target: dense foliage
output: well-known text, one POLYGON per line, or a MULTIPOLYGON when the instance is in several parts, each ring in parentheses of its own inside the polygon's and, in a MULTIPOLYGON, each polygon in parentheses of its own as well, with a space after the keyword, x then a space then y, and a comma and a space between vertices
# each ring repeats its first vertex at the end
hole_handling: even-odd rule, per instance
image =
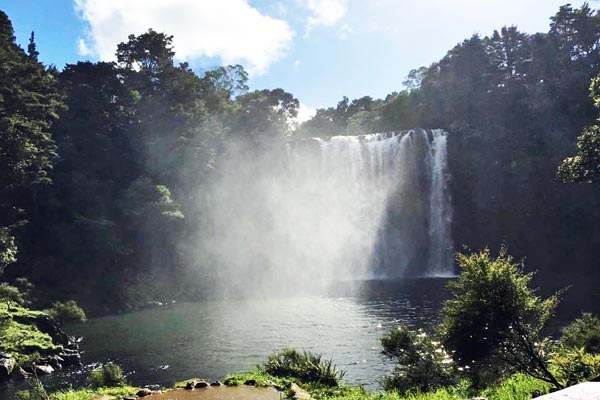
MULTIPOLYGON (((559 167, 558 175, 563 181, 570 182, 593 182, 600 181, 600 125, 594 125, 585 128, 577 140, 576 156, 565 158, 559 167)), ((597 77, 592 80, 591 89, 591 96, 596 107, 600 107, 600 77, 597 77)))
POLYGON ((600 354, 600 317, 597 316, 590 313, 583 313, 582 316, 563 328, 560 343, 567 348, 575 349, 579 349, 583 348, 588 353, 600 354))
POLYGON ((548 369, 549 341, 542 336, 542 331, 553 314, 558 302, 558 293, 546 299, 540 298, 530 286, 532 274, 523 273, 523 265, 515 262, 503 247, 498 256, 494 258, 487 249, 481 252, 468 255, 458 254, 457 258, 460 268, 460 278, 448 285, 452 297, 444 303, 441 335, 444 346, 450 351, 455 362, 467 371, 475 386, 481 386, 516 372, 525 373, 559 387, 559 383, 548 369))
POLYGON ((125 380, 123 374, 122 368, 118 365, 113 363, 106 363, 99 368, 92 370, 89 375, 88 380, 89 385, 93 388, 108 387, 119 387, 125 385, 125 380))
MULTIPOLYGON (((53 296, 37 296, 41 307, 51 307, 52 297, 64 300, 73 295, 93 310, 110 311, 128 304, 141 304, 162 296, 174 297, 199 291, 198 283, 186 279, 182 256, 177 247, 181 238, 201 224, 202 184, 210 180, 224 141, 241 138, 257 145, 264 139, 288 134, 288 120, 297 114, 298 100, 281 89, 248 92, 247 74, 240 65, 221 67, 198 76, 186 63, 175 64, 171 36, 151 30, 138 36, 132 35, 116 49, 117 63, 83 62, 66 66, 61 72, 38 63, 33 36, 28 55, 16 44, 8 17, 1 13, 0 96, 1 117, 0 164, 0 270, 10 265, 5 278, 11 281, 26 275, 36 284, 38 294, 51 292, 53 296)), ((55 311, 66 310, 67 303, 62 303, 55 311)))
MULTIPOLYGON (((93 311, 108 312, 153 300, 192 299, 211 289, 210 280, 191 275, 189 264, 202 265, 205 272, 220 268, 207 259, 187 259, 180 240, 195 235, 200 227, 210 233, 206 215, 210 205, 203 190, 219 176, 218 164, 228 143, 240 141, 259 147, 276 138, 330 134, 351 134, 414 128, 444 128, 450 131, 449 148, 450 189, 454 203, 453 240, 477 249, 505 241, 519 258, 528 255, 529 264, 541 269, 537 276, 556 288, 574 282, 576 276, 587 276, 580 284, 594 286, 600 274, 594 263, 600 256, 600 192, 592 185, 564 185, 556 180, 556 166, 573 151, 578 133, 596 121, 597 113, 588 94, 589 81, 600 73, 600 16, 586 4, 578 9, 566 4, 552 18, 548 33, 528 34, 507 26, 484 37, 476 35, 456 45, 438 62, 409 72, 404 89, 382 98, 342 99, 336 106, 318 110, 316 116, 292 132, 288 121, 298 113, 298 99, 281 89, 248 91, 248 75, 240 65, 224 66, 199 74, 186 63, 175 63, 172 36, 151 29, 116 46, 116 62, 81 62, 58 69, 40 64, 33 34, 26 52, 16 44, 12 27, 6 14, 0 14, 0 237, 0 269, 9 283, 25 275, 36 285, 32 295, 40 308, 51 308, 52 302, 75 298, 93 311)), ((595 169, 597 162, 596 127, 590 126, 581 137, 575 157, 560 169, 572 174, 595 169)))
POLYGON ((558 389, 596 378, 600 372, 600 356, 597 352, 600 318, 587 313, 564 328, 560 342, 552 341, 545 329, 556 308, 559 293, 543 300, 530 286, 533 274, 523 272, 523 263, 516 263, 503 247, 498 256, 493 258, 487 249, 478 253, 456 255, 462 273, 458 279, 448 284, 451 296, 443 305, 441 322, 432 330, 434 334, 426 334, 423 330, 413 331, 405 326, 392 330, 381 339, 384 354, 394 359, 398 363, 393 373, 384 380, 384 388, 406 394, 415 391, 433 393, 437 390, 452 388, 465 384, 474 391, 492 387, 512 376, 525 374, 558 389))
POLYGON ((403 326, 393 330, 381 338, 383 353, 396 361, 398 365, 393 373, 384 379, 383 385, 386 390, 397 390, 402 393, 417 390, 423 392, 430 392, 440 388, 451 386, 458 383, 456 377, 452 360, 439 341, 432 340, 425 332, 414 332, 403 326))

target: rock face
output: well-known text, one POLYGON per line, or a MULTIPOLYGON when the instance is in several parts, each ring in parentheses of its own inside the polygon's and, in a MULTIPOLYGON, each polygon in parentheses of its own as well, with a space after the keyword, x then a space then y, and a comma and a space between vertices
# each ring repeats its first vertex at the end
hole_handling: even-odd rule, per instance
POLYGON ((0 356, 0 381, 4 381, 8 380, 14 369, 16 365, 15 359, 9 354, 2 353, 0 356))
POLYGON ((195 387, 196 388, 205 388, 211 385, 208 382, 204 381, 203 381, 196 382, 195 387))

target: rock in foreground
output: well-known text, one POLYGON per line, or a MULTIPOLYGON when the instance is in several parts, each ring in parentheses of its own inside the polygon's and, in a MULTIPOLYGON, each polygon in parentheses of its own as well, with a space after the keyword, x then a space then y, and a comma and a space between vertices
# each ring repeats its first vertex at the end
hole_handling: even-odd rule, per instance
POLYGON ((600 382, 585 382, 545 395, 538 397, 537 400, 596 400, 600 399, 600 382))

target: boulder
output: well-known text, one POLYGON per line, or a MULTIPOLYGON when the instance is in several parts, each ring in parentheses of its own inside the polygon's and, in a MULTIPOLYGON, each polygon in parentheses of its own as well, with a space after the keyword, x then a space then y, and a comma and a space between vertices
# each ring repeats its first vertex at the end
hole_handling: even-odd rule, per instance
POLYGON ((291 389, 294 393, 293 397, 297 400, 311 400, 312 398, 309 393, 305 390, 301 388, 296 384, 292 382, 291 389))
POLYGON ((185 388, 186 390, 190 390, 194 389, 195 385, 195 382, 193 381, 188 381, 186 384, 185 388))
POLYGON ((142 388, 135 394, 139 397, 145 397, 150 395, 153 394, 153 391, 147 388, 142 388))
POLYGON ((7 354, 2 354, 2 357, 0 359, 0 381, 4 381, 8 380, 14 369, 16 365, 16 360, 11 356, 7 354))
POLYGON ((49 365, 55 369, 62 369, 62 367, 64 363, 64 359, 58 355, 54 355, 52 356, 46 357, 43 361, 44 364, 48 364, 49 365))
POLYGON ((34 370, 37 375, 46 375, 50 374, 55 371, 54 370, 50 365, 35 365, 34 370))
POLYGON ((65 346, 68 346, 70 342, 69 337, 61 328, 60 323, 53 318, 48 315, 39 315, 35 321, 36 325, 40 331, 49 335, 50 335, 55 343, 65 346))
POLYGON ((257 381, 254 379, 249 379, 244 382, 244 385, 252 386, 256 386, 257 385, 257 381))
POLYGON ((62 363, 63 366, 77 366, 81 365, 81 357, 78 351, 69 349, 65 349, 64 351, 60 353, 60 358, 63 360, 62 363))
POLYGON ((207 382, 203 380, 201 381, 196 382, 195 387, 196 388, 205 388, 211 385, 207 382))
POLYGON ((222 386, 222 383, 221 382, 217 380, 217 381, 211 383, 210 386, 222 386))

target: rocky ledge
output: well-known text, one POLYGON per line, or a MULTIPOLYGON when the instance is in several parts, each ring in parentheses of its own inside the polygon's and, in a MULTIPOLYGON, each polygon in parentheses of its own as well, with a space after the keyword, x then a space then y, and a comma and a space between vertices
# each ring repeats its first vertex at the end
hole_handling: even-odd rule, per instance
POLYGON ((8 351, 4 352, 0 352, 0 383, 10 379, 15 380, 21 380, 26 378, 29 374, 34 374, 38 376, 50 374, 57 370, 67 367, 81 365, 81 357, 78 343, 80 339, 67 335, 61 328, 60 323, 48 315, 37 312, 34 316, 14 316, 13 319, 20 324, 31 325, 35 327, 40 333, 48 335, 52 340, 53 347, 41 348, 34 346, 25 346, 16 354, 8 351), (37 357, 33 358, 34 361, 26 362, 21 365, 17 361, 33 354, 39 354, 39 358, 37 357))

